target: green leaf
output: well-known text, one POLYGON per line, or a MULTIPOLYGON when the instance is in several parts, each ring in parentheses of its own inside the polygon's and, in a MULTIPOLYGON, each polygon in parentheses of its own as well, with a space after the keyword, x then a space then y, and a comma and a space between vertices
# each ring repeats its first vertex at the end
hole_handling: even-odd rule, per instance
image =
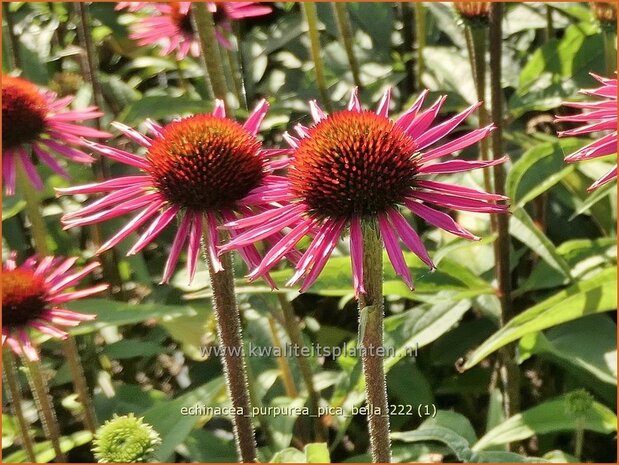
POLYGON ((294 448, 285 448, 274 455, 270 461, 270 463, 305 463, 306 457, 304 453, 294 448))
POLYGON ((489 338, 468 357, 462 368, 466 370, 474 366, 490 354, 509 343, 518 339, 529 333, 535 332, 592 314, 617 309, 617 270, 615 266, 603 270, 591 278, 579 282, 565 290, 559 292, 516 316, 501 329, 489 338))
POLYGON ((569 266, 562 256, 557 252, 556 248, 552 242, 534 223, 532 219, 526 211, 522 208, 515 208, 511 217, 509 228, 510 234, 527 246, 543 259, 554 269, 561 273, 565 278, 569 279, 571 275, 571 270, 569 266))
POLYGON ((105 327, 132 324, 138 323, 150 319, 164 319, 168 320, 174 318, 192 316, 196 315, 196 311, 191 306, 147 304, 133 304, 102 299, 85 299, 68 303, 67 302, 66 307, 75 311, 97 315, 97 320, 86 322, 71 330, 72 334, 76 335, 85 334, 98 330, 105 327))
POLYGON ((122 341, 115 342, 104 347, 103 352, 104 354, 113 359, 127 359, 137 357, 142 357, 146 358, 161 354, 166 352, 166 348, 156 343, 148 341, 130 340, 120 340, 122 341))
POLYGON ((540 332, 526 335, 519 342, 519 363, 536 354, 543 354, 559 360, 564 364, 573 365, 583 369, 604 382, 617 385, 617 371, 616 367, 617 357, 617 327, 613 320, 605 314, 599 314, 582 318, 576 321, 566 323, 548 330, 546 334, 540 332))
POLYGON ((182 395, 171 401, 160 403, 143 413, 145 421, 150 424, 161 436, 162 442, 157 451, 157 460, 163 462, 168 461, 175 448, 187 438, 197 423, 205 417, 187 411, 184 415, 181 409, 202 406, 213 407, 219 405, 225 394, 225 386, 223 378, 219 377, 189 392, 182 395))
POLYGON ((433 305, 424 304, 412 310, 385 319, 385 331, 389 339, 397 349, 396 354, 385 360, 384 364, 387 371, 406 356, 411 351, 424 346, 434 341, 453 327, 471 307, 471 303, 468 299, 457 302, 447 300, 433 305))
POLYGON ((507 194, 510 198, 513 207, 522 207, 535 198, 545 192, 574 170, 574 165, 569 165, 564 162, 565 155, 578 149, 583 143, 577 139, 571 138, 559 141, 540 144, 526 151, 518 161, 514 163, 507 176, 506 185, 507 194))
POLYGON ((454 453, 458 459, 463 462, 471 462, 473 453, 467 440, 450 429, 442 426, 432 426, 434 427, 422 428, 412 431, 391 433, 391 439, 407 442, 434 441, 440 442, 448 446, 454 453))
POLYGON ((330 456, 328 447, 326 443, 310 443, 305 446, 304 450, 306 459, 306 463, 331 463, 330 456))
MULTIPOLYGON (((568 413, 566 395, 560 398, 545 402, 510 418, 487 433, 473 446, 473 450, 478 451, 494 446, 522 440, 537 434, 575 430, 578 422, 572 414, 568 413)), ((599 403, 594 401, 591 408, 585 413, 582 425, 587 430, 607 434, 617 431, 617 417, 611 410, 599 403)))
POLYGON ((129 125, 139 124, 149 118, 154 120, 167 119, 177 116, 183 116, 200 113, 205 113, 212 108, 205 101, 192 99, 185 96, 171 97, 173 96, 146 96, 132 103, 120 114, 119 119, 122 122, 129 125))
POLYGON ((8 220, 18 214, 24 209, 26 205, 26 201, 16 196, 4 196, 2 200, 2 221, 8 220))

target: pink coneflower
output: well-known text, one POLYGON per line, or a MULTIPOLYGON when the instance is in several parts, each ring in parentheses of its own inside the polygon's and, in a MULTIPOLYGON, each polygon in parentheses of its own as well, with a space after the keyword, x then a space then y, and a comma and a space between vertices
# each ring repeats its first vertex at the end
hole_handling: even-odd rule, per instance
POLYGON ((355 291, 363 293, 363 266, 362 219, 376 219, 385 248, 396 271, 412 289, 413 282, 398 242, 398 238, 430 267, 434 266, 420 238, 400 212, 401 205, 434 226, 468 239, 479 239, 458 225, 450 216, 428 205, 473 212, 504 213, 508 207, 492 202, 506 200, 504 196, 488 193, 470 188, 424 179, 426 175, 462 172, 503 163, 504 158, 491 162, 481 161, 451 160, 435 163, 434 161, 478 142, 493 129, 492 125, 475 130, 436 147, 438 141, 450 133, 477 108, 479 103, 437 126, 432 125, 446 97, 442 97, 426 111, 420 111, 428 91, 423 92, 410 109, 394 122, 388 118, 390 91, 385 92, 376 113, 362 109, 355 89, 347 109, 327 116, 315 101, 310 103, 314 125, 309 128, 299 124, 295 128, 299 138, 286 134, 285 138, 294 149, 288 176, 274 185, 271 199, 283 206, 227 225, 231 229, 250 228, 222 247, 222 252, 244 246, 287 228, 292 228, 265 256, 260 265, 248 277, 253 279, 266 273, 310 231, 316 231, 311 244, 296 265, 296 272, 287 284, 292 285, 305 275, 300 291, 305 291, 317 278, 346 228, 350 228, 350 247, 355 291))
MULTIPOLYGON (((605 100, 590 102, 565 102, 564 106, 587 111, 577 115, 573 115, 557 117, 556 122, 569 122, 584 123, 584 125, 574 129, 559 132, 558 136, 578 136, 605 131, 610 132, 565 158, 569 163, 592 159, 617 153, 617 79, 604 78, 591 73, 594 78, 603 85, 599 88, 580 91, 585 95, 601 97, 605 100)), ((617 178, 617 164, 587 189, 590 192, 617 178)))
MULTIPOLYGON (((224 102, 217 99, 213 113, 193 116, 178 120, 162 127, 152 121, 148 123, 152 138, 122 124, 114 124, 126 137, 147 149, 145 157, 96 143, 88 143, 92 149, 107 157, 141 170, 143 174, 117 178, 98 183, 58 190, 62 194, 87 194, 106 193, 106 196, 83 208, 62 218, 65 228, 96 223, 133 212, 138 214, 100 248, 99 252, 111 248, 150 220, 150 224, 129 251, 129 255, 139 252, 176 218, 181 220, 163 273, 162 282, 168 282, 175 267, 184 244, 188 241, 188 270, 191 281, 195 273, 203 227, 207 228, 208 236, 207 248, 216 271, 223 269, 216 253, 219 220, 233 221, 257 208, 265 208, 277 192, 270 192, 268 185, 280 180, 272 172, 285 164, 287 160, 270 160, 288 152, 287 150, 264 150, 256 136, 260 125, 268 110, 267 100, 261 101, 243 125, 225 117, 224 102)), ((260 257, 255 247, 251 244, 238 250, 244 260, 252 267, 259 263, 260 257)))
POLYGON ((32 155, 64 178, 70 176, 52 155, 57 154, 76 162, 91 163, 94 159, 77 148, 84 145, 83 137, 105 138, 111 134, 73 123, 96 118, 102 115, 94 106, 75 111, 65 110, 74 98, 70 96, 57 100, 54 93, 40 90, 28 80, 2 75, 2 139, 3 177, 7 195, 14 195, 16 180, 16 163, 21 163, 28 178, 37 189, 43 189, 43 183, 32 161, 32 155))
MULTIPOLYGON (((130 38, 136 40, 139 45, 161 45, 161 55, 167 55, 175 51, 177 59, 182 59, 188 55, 199 56, 200 48, 198 38, 193 28, 190 15, 191 2, 146 3, 140 1, 138 6, 132 2, 121 2, 117 8, 126 8, 134 12, 146 7, 152 7, 157 13, 153 16, 143 18, 132 24, 130 38)), ((226 2, 224 3, 208 3, 209 10, 213 13, 216 26, 216 39, 224 46, 230 49, 231 45, 225 35, 231 30, 230 21, 266 15, 272 11, 271 7, 260 5, 255 2, 226 2)))
POLYGON ((38 360, 38 355, 28 334, 28 329, 32 329, 55 338, 64 339, 69 335, 61 327, 74 327, 82 322, 95 319, 95 315, 78 313, 62 308, 67 303, 101 292, 107 288, 107 283, 78 290, 70 290, 92 271, 100 265, 96 262, 91 263, 80 270, 74 268, 77 258, 46 257, 40 260, 36 257, 30 257, 18 267, 15 260, 17 254, 13 253, 4 265, 2 275, 2 344, 6 343, 18 356, 23 354, 31 360, 38 360))

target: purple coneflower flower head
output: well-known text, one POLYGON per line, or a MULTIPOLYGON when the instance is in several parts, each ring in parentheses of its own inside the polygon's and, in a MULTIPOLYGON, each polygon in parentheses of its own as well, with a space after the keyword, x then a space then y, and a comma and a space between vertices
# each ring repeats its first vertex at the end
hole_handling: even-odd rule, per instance
MULTIPOLYGON (((88 144, 92 149, 102 155, 140 170, 141 174, 112 179, 98 183, 57 190, 61 194, 107 194, 102 198, 75 212, 64 215, 62 221, 66 228, 88 225, 131 213, 138 213, 99 249, 99 253, 111 248, 144 225, 150 222, 128 253, 132 255, 143 249, 175 219, 179 218, 179 225, 163 274, 162 282, 168 282, 174 270, 182 248, 188 242, 188 270, 191 282, 195 273, 203 229, 208 233, 207 249, 216 271, 223 269, 217 254, 218 236, 218 225, 221 220, 228 222, 235 221, 239 217, 268 207, 272 196, 279 192, 270 192, 269 185, 281 181, 273 171, 285 166, 288 160, 279 158, 289 150, 264 150, 257 136, 259 127, 268 110, 268 102, 262 100, 243 125, 226 117, 223 101, 217 100, 212 114, 203 114, 177 120, 163 127, 149 120, 150 137, 119 123, 113 123, 127 138, 146 148, 147 152, 145 157, 96 143, 88 144)), ((252 267, 260 263, 260 255, 252 243, 239 249, 241 256, 252 267)))
MULTIPOLYGON (((560 137, 567 136, 580 136, 595 133, 609 131, 604 135, 565 158, 566 161, 570 163, 593 159, 617 153, 617 79, 607 78, 591 74, 596 80, 602 84, 599 88, 580 91, 585 95, 603 98, 601 100, 586 102, 566 102, 563 106, 584 110, 581 114, 557 117, 556 122, 571 122, 583 124, 579 127, 557 133, 560 137)), ((617 164, 587 189, 590 192, 617 178, 617 164)))
POLYGON ((15 259, 17 254, 13 253, 3 266, 2 277, 2 344, 7 344, 18 355, 24 355, 31 360, 38 360, 38 354, 31 341, 28 330, 31 329, 55 338, 65 339, 69 334, 61 328, 78 326, 82 321, 89 321, 95 319, 95 315, 84 314, 64 309, 65 304, 100 292, 108 288, 106 283, 78 290, 72 290, 86 276, 100 265, 94 261, 80 270, 75 269, 76 257, 71 258, 47 257, 40 260, 34 256, 29 258, 17 267, 15 259))
POLYGON ((54 93, 41 90, 26 79, 2 75, 2 168, 6 195, 14 195, 16 180, 16 163, 21 163, 30 182, 40 191, 44 186, 30 155, 35 155, 38 160, 63 177, 68 178, 68 174, 55 158, 54 153, 73 161, 83 163, 91 163, 94 159, 78 148, 84 145, 83 137, 104 138, 111 134, 74 123, 94 119, 103 115, 94 106, 78 110, 66 110, 74 98, 70 96, 57 100, 54 93))
MULTIPOLYGON (((135 12, 145 8, 150 8, 154 9, 154 15, 140 19, 131 25, 131 31, 130 38, 135 39, 140 46, 151 45, 159 45, 161 49, 160 54, 165 56, 175 51, 177 59, 182 59, 189 55, 196 57, 200 55, 200 47, 198 37, 193 28, 190 15, 191 2, 179 2, 157 3, 138 2, 137 6, 130 2, 122 2, 116 8, 127 8, 131 11, 135 12)), ((272 11, 271 7, 260 5, 255 2, 233 2, 215 3, 209 2, 208 7, 214 16, 217 40, 225 47, 230 48, 231 44, 225 36, 231 30, 230 21, 266 15, 272 11)))
POLYGON ((435 207, 486 213, 505 213, 508 206, 495 204, 506 197, 466 187, 425 179, 429 175, 463 172, 503 163, 504 158, 494 161, 449 160, 437 163, 436 160, 479 142, 492 131, 493 125, 474 130, 445 143, 438 143, 479 107, 479 103, 442 123, 432 126, 446 97, 441 98, 423 112, 422 107, 428 91, 423 92, 409 110, 394 122, 388 116, 390 90, 384 94, 376 112, 362 110, 355 88, 347 109, 327 116, 315 101, 309 102, 314 125, 309 128, 299 124, 295 127, 297 137, 286 133, 285 138, 293 149, 288 175, 273 186, 272 200, 282 206, 227 225, 230 229, 249 228, 221 248, 225 251, 245 246, 285 228, 292 229, 269 250, 260 264, 248 277, 254 279, 266 273, 307 234, 313 236, 311 243, 296 265, 296 272, 287 284, 291 285, 305 277, 300 291, 306 291, 318 277, 340 238, 348 227, 355 293, 363 293, 363 265, 362 220, 376 220, 388 256, 396 271, 412 289, 413 283, 400 246, 399 239, 429 267, 434 266, 419 236, 401 213, 402 206, 430 224, 467 239, 479 239, 460 226, 447 214, 435 207))

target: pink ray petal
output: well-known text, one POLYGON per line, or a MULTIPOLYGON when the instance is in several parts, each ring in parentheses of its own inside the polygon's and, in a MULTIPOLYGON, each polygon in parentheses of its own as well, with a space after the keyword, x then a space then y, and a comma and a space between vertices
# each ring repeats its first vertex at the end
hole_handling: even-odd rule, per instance
POLYGON ((188 213, 186 213, 181 221, 180 225, 172 244, 168 258, 165 265, 162 279, 160 284, 168 283, 171 277, 178 260, 181 251, 187 239, 188 231, 191 224, 192 216, 188 213))
POLYGON ((353 285, 357 297, 361 294, 365 294, 363 264, 363 241, 361 219, 355 215, 351 220, 350 229, 350 246, 351 260, 353 279, 353 285))
POLYGON ((310 109, 310 113, 313 119, 316 124, 320 122, 322 120, 327 118, 327 116, 320 106, 316 100, 310 100, 309 103, 310 109))
POLYGON ((422 163, 426 163, 431 160, 439 158, 448 155, 472 145, 478 142, 487 136, 495 128, 492 124, 482 128, 474 130, 456 139, 445 144, 423 153, 420 159, 422 163))
POLYGON ((358 93, 359 93, 358 87, 355 86, 352 91, 349 102, 347 108, 350 111, 360 112, 361 110, 361 106, 358 93))
POLYGON ((260 126, 269 109, 269 104, 266 99, 262 99, 257 105, 243 126, 249 133, 255 136, 258 132, 260 126))
POLYGON ((506 162, 509 158, 505 156, 495 160, 486 161, 476 160, 472 161, 468 160, 450 160, 445 162, 422 165, 417 171, 421 174, 428 174, 451 173, 461 172, 490 167, 506 162))
POLYGON ((322 271, 336 246, 338 241, 345 226, 346 222, 345 220, 336 220, 327 233, 323 242, 319 250, 316 251, 316 255, 309 272, 304 280, 299 292, 304 292, 314 284, 322 271))
POLYGON ((212 114, 216 117, 221 118, 225 118, 226 116, 225 104, 224 104, 223 100, 219 99, 216 99, 214 109, 212 114))
POLYGON ((155 239, 160 232, 163 231, 176 216, 180 210, 180 208, 175 206, 170 206, 159 215, 144 232, 132 247, 127 253, 128 256, 134 255, 138 253, 155 239))
POLYGON ((387 213, 389 219, 397 234, 408 248, 432 269, 436 269, 420 237, 414 229, 396 209, 390 209, 387 213))
POLYGON ((376 114, 385 118, 388 118, 389 114, 389 109, 391 98, 391 87, 388 87, 382 97, 378 105, 377 109, 376 114))
POLYGON ((467 109, 444 122, 426 131, 416 139, 417 149, 420 150, 436 142, 452 132, 457 127, 471 114, 478 109, 482 102, 477 103, 472 105, 467 109))
POLYGON ((434 226, 461 237, 473 240, 479 240, 481 239, 463 228, 448 215, 418 202, 410 200, 405 200, 404 203, 412 212, 434 226))
POLYGON ((389 258, 397 274, 400 275, 409 288, 413 289, 413 284, 411 274, 405 261, 403 253, 398 243, 398 240, 385 214, 383 213, 378 215, 378 226, 389 258))
POLYGON ((203 215, 198 212, 194 212, 189 238, 187 262, 187 270, 189 277, 189 283, 191 284, 195 276, 201 245, 203 215))

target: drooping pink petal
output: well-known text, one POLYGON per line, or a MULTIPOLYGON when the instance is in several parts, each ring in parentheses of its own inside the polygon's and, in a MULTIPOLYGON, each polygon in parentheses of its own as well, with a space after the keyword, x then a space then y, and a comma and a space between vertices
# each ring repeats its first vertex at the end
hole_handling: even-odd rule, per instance
POLYGON ((420 237, 414 229, 396 209, 389 209, 387 214, 392 225, 397 234, 402 240, 406 246, 426 264, 433 270, 435 267, 420 237))
POLYGON ((160 284, 168 283, 171 277, 178 260, 181 251, 187 239, 188 231, 191 224, 192 216, 186 212, 182 219, 178 230, 173 241, 168 258, 165 265, 163 275, 160 284))
POLYGON ((473 240, 479 240, 481 239, 463 228, 448 215, 418 202, 411 200, 405 200, 405 205, 415 214, 434 226, 461 237, 473 240))
POLYGON ((385 214, 382 213, 378 215, 378 225, 383 242, 389 258, 397 274, 401 276, 410 289, 413 289, 413 285, 412 278, 396 236, 385 214))
POLYGON ((361 219, 355 216, 351 219, 350 226, 350 249, 353 280, 353 285, 356 295, 367 293, 364 287, 363 248, 363 240, 361 219))

